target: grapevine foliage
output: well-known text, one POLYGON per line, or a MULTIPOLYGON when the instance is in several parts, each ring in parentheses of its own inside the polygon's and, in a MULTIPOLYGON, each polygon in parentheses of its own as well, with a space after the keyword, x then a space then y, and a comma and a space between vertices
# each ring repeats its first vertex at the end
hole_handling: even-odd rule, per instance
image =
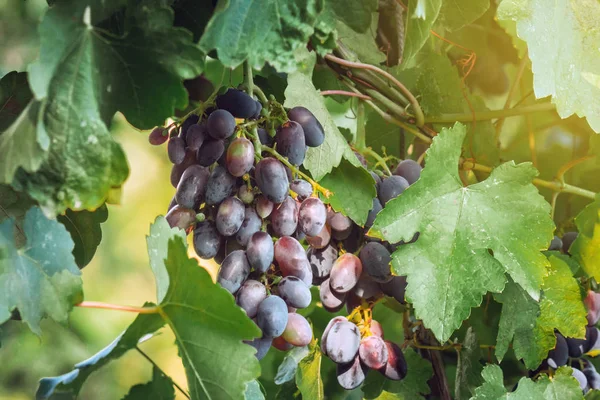
MULTIPOLYGON (((40 378, 36 399, 76 399, 101 368, 133 351, 152 363, 151 375, 122 394, 124 399, 314 399, 590 399, 600 396, 600 328, 600 206, 599 159, 600 105, 599 4, 593 0, 467 0, 291 0, 245 1, 51 0, 38 26, 39 48, 37 59, 19 71, 8 71, 0 78, 0 325, 24 325, 44 341, 47 318, 67 326, 72 308, 103 308, 138 313, 132 324, 102 350, 53 377, 40 378), (139 307, 106 304, 84 297, 82 268, 100 268, 113 206, 128 187, 129 162, 119 130, 125 120, 158 149, 163 163, 171 162, 172 201, 150 226, 146 237, 149 265, 156 281, 156 298, 139 307), (141 346, 166 330, 175 338, 170 350, 180 358, 187 382, 168 376, 141 346)), ((144 185, 163 184, 144 175, 144 185)))

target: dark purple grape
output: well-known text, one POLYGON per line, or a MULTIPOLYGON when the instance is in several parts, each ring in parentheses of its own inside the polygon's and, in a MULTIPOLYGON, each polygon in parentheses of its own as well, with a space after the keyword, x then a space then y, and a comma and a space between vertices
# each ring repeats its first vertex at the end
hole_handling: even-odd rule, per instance
POLYGON ((273 340, 272 346, 278 350, 285 352, 295 347, 291 344, 286 342, 284 338, 281 336, 274 339, 273 340))
POLYGON ((272 202, 263 195, 258 195, 255 207, 258 215, 262 218, 266 218, 270 216, 274 208, 274 203, 272 202))
POLYGON ((407 364, 401 349, 398 345, 389 341, 385 341, 386 346, 388 351, 388 357, 386 365, 381 369, 379 370, 383 375, 389 379, 394 380, 402 380, 406 376, 407 370, 407 364))
POLYGON ((196 224, 193 235, 193 240, 194 248, 198 256, 203 259, 211 259, 216 256, 223 241, 223 237, 218 232, 215 225, 212 221, 206 220, 196 224))
POLYGON ((324 227, 327 217, 327 211, 322 201, 317 198, 312 197, 303 201, 300 206, 298 213, 298 225, 301 231, 310 236, 315 236, 319 234, 324 227))
POLYGON ((186 153, 185 143, 183 139, 179 137, 173 137, 169 140, 168 147, 168 155, 169 159, 172 163, 176 165, 180 164, 184 161, 186 153))
POLYGON ((562 249, 564 253, 569 254, 569 250, 572 244, 578 236, 578 232, 567 232, 563 235, 562 240, 563 244, 562 249))
POLYGON ((217 282, 223 287, 231 293, 235 294, 247 278, 250 273, 250 267, 245 252, 242 250, 235 250, 226 256, 221 265, 217 277, 217 282))
POLYGON ((368 242, 361 250, 359 256, 366 273, 374 280, 381 283, 388 282, 392 277, 390 266, 391 264, 391 257, 389 252, 385 246, 376 242, 368 242))
POLYGON ((304 160, 306 152, 305 136, 301 126, 297 122, 289 121, 279 127, 275 139, 277 151, 283 156, 287 158, 290 163, 296 166, 301 165, 304 160))
POLYGON ((225 236, 232 236, 239 230, 242 225, 245 215, 245 208, 243 203, 238 199, 234 197, 229 197, 220 204, 216 218, 216 225, 218 232, 225 236))
POLYGON ((224 153, 225 149, 225 145, 223 140, 207 139, 200 148, 197 153, 197 161, 199 165, 206 166, 210 166, 216 162, 224 153))
POLYGON ((306 238, 306 234, 299 229, 299 225, 292 236, 299 241, 301 241, 305 239, 306 238))
POLYGON ((306 240, 312 248, 320 249, 324 248, 330 244, 331 238, 331 231, 330 227, 326 224, 322 230, 320 231, 318 235, 314 236, 306 236, 306 240))
POLYGON ((554 236, 548 248, 549 251, 560 251, 563 247, 563 243, 561 239, 557 236, 554 236))
POLYGON ((405 189, 409 188, 409 184, 405 178, 398 176, 391 176, 384 179, 378 186, 378 197, 381 202, 381 204, 385 206, 388 201, 398 196, 403 193, 405 189))
POLYGON ((359 351, 359 356, 362 362, 368 367, 374 369, 380 369, 386 365, 388 358, 388 350, 383 338, 376 336, 370 336, 361 340, 359 351))
POLYGON ((289 236, 283 236, 274 244, 274 257, 281 271, 283 276, 295 276, 299 278, 308 286, 312 284, 312 271, 303 247, 297 240, 289 236))
POLYGON ((204 141, 206 136, 205 129, 204 125, 193 124, 195 125, 190 126, 187 133, 186 138, 186 143, 188 148, 192 150, 197 151, 202 145, 204 141))
POLYGON ((329 245, 322 249, 317 249, 310 247, 307 254, 313 275, 313 285, 318 285, 328 278, 334 263, 338 257, 338 251, 336 247, 331 245, 329 245))
POLYGON ((374 180, 376 185, 380 183, 382 180, 380 176, 376 173, 373 171, 369 171, 370 174, 374 180))
POLYGON ((293 235, 298 225, 298 208, 296 202, 292 197, 288 196, 279 206, 275 208, 271 214, 270 219, 272 228, 275 235, 280 237, 293 235))
POLYGON ((242 224, 240 228, 236 234, 236 239, 242 246, 246 246, 253 235, 261 229, 262 221, 258 216, 253 208, 246 207, 245 211, 245 215, 242 224))
POLYGON ((149 143, 156 146, 164 144, 168 139, 169 138, 168 133, 168 131, 163 127, 157 127, 153 129, 149 135, 148 140, 149 138, 149 143))
POLYGON ((353 289, 353 293, 357 296, 362 299, 370 299, 378 296, 383 294, 379 283, 375 282, 371 277, 363 272, 356 285, 353 289))
POLYGON ((288 111, 288 118, 300 124, 304 131, 306 145, 310 147, 318 147, 323 143, 325 136, 324 130, 322 126, 315 116, 309 110, 304 107, 299 106, 293 108, 288 111))
POLYGON ((275 295, 270 295, 259 304, 257 315, 257 324, 261 329, 264 336, 273 338, 281 336, 286 327, 288 320, 288 313, 286 304, 281 298, 275 295))
POLYGON ((287 305, 299 309, 305 308, 309 306, 311 302, 311 293, 309 287, 299 278, 292 276, 287 276, 280 281, 277 286, 278 295, 285 301, 287 305))
POLYGON ((226 110, 231 113, 234 117, 246 119, 253 117, 256 111, 256 101, 251 96, 244 92, 236 89, 231 88, 225 93, 216 97, 216 104, 219 109, 226 110))
POLYGON ((405 292, 407 284, 405 276, 394 276, 389 282, 380 284, 382 290, 386 295, 394 298, 399 302, 403 304, 405 303, 405 292))
POLYGON ((307 346, 311 342, 312 336, 312 330, 308 321, 301 315, 294 313, 288 313, 288 320, 284 331, 281 335, 285 341, 295 346, 307 346))
POLYGON ((229 137, 234 133, 236 126, 236 122, 234 116, 229 112, 225 110, 220 109, 212 112, 209 116, 206 123, 206 127, 209 135, 217 140, 221 140, 225 139, 229 137))
POLYGON ((170 210, 165 217, 171 228, 176 227, 180 229, 186 230, 186 231, 192 227, 196 221, 196 212, 192 209, 187 208, 177 205, 170 210))
POLYGON ((190 150, 186 150, 186 152, 184 160, 181 164, 177 165, 173 165, 171 172, 170 181, 173 187, 177 188, 181 177, 187 168, 191 166, 196 164, 197 160, 196 159, 196 152, 190 150))
POLYGON ((303 201, 308 198, 312 196, 313 190, 312 185, 308 182, 302 179, 296 179, 290 182, 290 189, 295 192, 298 196, 297 197, 299 201, 303 201))
POLYGON ((327 220, 328 224, 331 228, 333 238, 337 240, 342 240, 347 239, 351 232, 352 232, 353 224, 352 220, 346 216, 345 217, 342 213, 329 211, 327 220))
POLYGON ((334 325, 343 321, 346 322, 347 320, 345 317, 341 316, 337 316, 333 318, 332 318, 327 325, 324 330, 321 339, 321 351, 326 355, 327 355, 326 350, 326 342, 328 334, 331 329, 334 325))
POLYGON ((252 115, 251 119, 258 119, 261 115, 261 114, 263 107, 261 103, 257 101, 255 101, 256 107, 253 116, 252 115))
POLYGON ((326 310, 330 312, 336 312, 340 310, 343 306, 347 296, 343 293, 338 293, 334 292, 331 288, 329 279, 327 279, 321 283, 319 293, 321 302, 326 310))
POLYGON ((206 188, 210 173, 207 168, 197 165, 192 165, 185 170, 179 182, 175 196, 177 203, 181 206, 196 210, 199 208, 200 204, 204 202, 206 188))
POLYGON ((339 293, 345 293, 351 290, 356 284, 362 273, 363 268, 360 259, 351 253, 345 253, 337 259, 332 268, 330 275, 330 285, 333 290, 339 293))
POLYGON ((274 245, 271 236, 264 232, 255 232, 249 240, 247 246, 247 257, 250 264, 256 271, 263 273, 267 271, 274 259, 274 245))
POLYGON ((201 118, 197 115, 193 114, 188 117, 181 125, 179 135, 180 139, 181 137, 187 144, 186 136, 187 138, 187 132, 189 128, 193 125, 198 123, 200 119, 201 118))
POLYGON ((354 360, 358 353, 361 337, 357 326, 350 322, 346 321, 342 321, 334 324, 329 331, 325 343, 325 352, 332 361, 339 364, 348 363, 354 360))
POLYGON ((237 195, 244 204, 249 205, 253 203, 254 199, 254 194, 251 188, 246 185, 242 185, 238 190, 238 194, 237 195))
POLYGON ((264 158, 255 166, 255 176, 257 184, 262 193, 271 201, 275 203, 280 203, 284 201, 288 195, 289 183, 286 171, 283 164, 274 158, 264 158))
POLYGON ((205 199, 207 205, 215 205, 219 204, 228 197, 233 194, 238 180, 230 174, 223 166, 217 166, 213 171, 208 181, 205 199))
POLYGON ((268 131, 263 128, 258 128, 257 133, 258 131, 258 136, 261 144, 270 147, 272 147, 274 142, 274 138, 269 135, 268 131))
POLYGON ((245 311, 249 318, 254 318, 257 314, 259 305, 267 296, 267 288, 260 282, 249 279, 242 284, 236 295, 236 303, 245 311))
POLYGON ((359 297, 352 291, 351 291, 347 293, 346 294, 345 303, 346 305, 346 309, 348 314, 352 313, 356 308, 361 306, 363 302, 363 300, 359 297))
POLYGON ((600 388, 600 374, 598 374, 594 366, 591 362, 587 362, 587 359, 583 370, 584 375, 587 379, 588 385, 591 389, 595 390, 599 390, 600 388))
POLYGON ((368 367, 361 362, 359 357, 357 356, 352 362, 344 364, 338 364, 336 374, 337 372, 337 380, 341 387, 347 390, 352 390, 360 386, 364 382, 366 375, 368 371, 368 367))
POLYGON ((245 341, 243 342, 253 347, 258 351, 255 355, 258 360, 261 360, 268 352, 271 347, 274 338, 264 337, 262 338, 258 338, 251 341, 245 341))
POLYGON ((367 221, 365 223, 365 227, 370 228, 373 224, 377 215, 383 208, 382 204, 381 203, 378 198, 374 198, 372 203, 372 207, 367 217, 367 221))
POLYGON ((583 392, 587 392, 590 389, 587 379, 586 375, 581 371, 579 369, 573 368, 572 369, 572 376, 578 381, 580 388, 583 392))
POLYGON ((177 205, 177 203, 174 195, 170 202, 168 207, 168 211, 169 211, 177 205))
POLYGON ((394 175, 400 176, 406 179, 410 186, 411 185, 416 182, 419 178, 422 170, 422 167, 415 160, 407 159, 400 162, 394 171, 394 175))
POLYGON ((585 339, 566 338, 567 343, 569 351, 569 356, 574 358, 578 358, 589 351, 593 347, 596 342, 598 338, 598 329, 594 327, 587 326, 586 329, 585 339))
POLYGON ((240 137, 233 140, 230 144, 227 150, 226 163, 229 173, 234 176, 240 177, 250 171, 254 162, 254 148, 252 144, 248 139, 240 137))
POLYGON ((566 364, 568 362, 569 354, 568 344, 563 335, 557 332, 555 333, 556 339, 556 343, 554 348, 548 353, 547 362, 549 366, 555 369, 566 364))

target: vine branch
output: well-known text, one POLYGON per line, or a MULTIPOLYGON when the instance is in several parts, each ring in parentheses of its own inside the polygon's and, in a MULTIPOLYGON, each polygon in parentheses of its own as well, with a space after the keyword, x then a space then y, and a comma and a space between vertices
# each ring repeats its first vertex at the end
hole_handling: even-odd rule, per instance
POLYGON ((338 95, 350 97, 355 97, 360 98, 364 100, 372 100, 370 99, 372 98, 367 95, 341 90, 325 90, 320 92, 321 95, 325 96, 338 95))
POLYGON ((90 308, 112 310, 119 311, 132 312, 140 314, 154 314, 159 313, 159 309, 157 306, 151 307, 139 307, 119 305, 107 303, 91 301, 84 301, 74 306, 85 308, 90 308))

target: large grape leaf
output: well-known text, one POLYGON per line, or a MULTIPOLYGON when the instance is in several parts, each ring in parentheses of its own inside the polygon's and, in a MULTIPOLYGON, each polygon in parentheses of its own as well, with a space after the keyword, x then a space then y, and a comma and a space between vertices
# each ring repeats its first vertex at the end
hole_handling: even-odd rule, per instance
POLYGON ((81 268, 85 267, 92 259, 102 239, 102 235, 101 224, 107 220, 108 216, 108 210, 105 204, 94 211, 89 211, 85 210, 76 212, 68 209, 65 214, 58 217, 58 221, 62 223, 70 234, 75 244, 73 252, 77 265, 81 268))
POLYGON ((450 31, 455 31, 471 23, 483 15, 490 6, 490 0, 444 0, 440 13, 440 24, 446 29, 450 31))
POLYGON ((15 223, 13 219, 7 219, 0 226, 0 324, 10 318, 13 310, 18 309, 22 319, 37 336, 41 334, 40 322, 42 318, 49 317, 60 322, 65 322, 73 305, 81 301, 83 296, 81 275, 72 255, 73 242, 65 227, 56 221, 47 219, 39 208, 32 208, 26 214, 22 228, 22 232, 27 242, 19 249, 15 237, 15 223))
POLYGON ((319 346, 316 340, 314 339, 309 345, 309 354, 300 361, 296 373, 296 384, 302 395, 302 398, 308 399, 323 400, 325 397, 323 385, 323 381, 321 375, 321 368, 322 354, 319 346))
POLYGON ((518 164, 508 162, 495 169, 488 178, 477 184, 464 187, 460 179, 457 167, 466 130, 464 125, 458 123, 451 129, 444 128, 436 138, 427 153, 426 165, 419 180, 396 199, 390 201, 378 215, 369 235, 382 238, 390 242, 409 241, 417 231, 421 234, 415 243, 399 247, 393 255, 393 270, 396 275, 408 275, 407 297, 414 305, 416 314, 440 341, 446 341, 468 316, 471 308, 479 305, 485 292, 501 292, 504 287, 507 273, 533 297, 537 300, 548 261, 540 252, 550 241, 554 228, 550 215, 550 206, 539 194, 531 181, 538 172, 528 163, 518 164))
POLYGON ((152 379, 150 382, 133 386, 123 400, 145 400, 149 399, 158 400, 175 400, 175 391, 172 380, 167 376, 165 376, 158 368, 153 367, 152 379))
POLYGON ((533 370, 547 357, 548 351, 555 347, 556 342, 554 333, 554 329, 558 329, 564 336, 581 338, 585 337, 586 312, 582 302, 578 284, 566 263, 555 256, 549 256, 551 264, 542 286, 542 296, 539 303, 530 298, 520 287, 511 282, 506 287, 503 293, 495 295, 495 299, 503 304, 495 352, 497 358, 501 361, 506 353, 511 342, 516 357, 523 360, 527 368, 533 370))
POLYGON ((595 201, 584 208, 575 219, 579 234, 577 238, 572 245, 569 251, 572 255, 579 263, 588 276, 593 277, 600 282, 600 197, 597 197, 595 201))
POLYGON ((442 5, 442 0, 413 0, 408 3, 408 7, 406 23, 406 30, 402 66, 410 66, 414 58, 430 36, 430 30, 437 19, 442 5))
POLYGON ((323 11, 323 3, 316 0, 295 0, 291 1, 269 0, 259 4, 251 1, 237 0, 219 0, 213 15, 207 25, 199 43, 200 47, 207 53, 212 50, 216 50, 219 60, 229 67, 236 67, 247 59, 253 67, 260 68, 267 62, 273 66, 279 71, 288 72, 295 70, 297 65, 294 56, 295 51, 305 46, 314 31, 314 26, 318 17, 323 11))
POLYGON ((375 41, 375 37, 377 29, 378 19, 376 14, 373 14, 371 24, 371 28, 366 30, 365 32, 357 32, 347 25, 339 21, 337 22, 336 26, 339 40, 345 48, 345 49, 349 51, 351 56, 355 56, 357 57, 351 60, 377 65, 383 63, 386 59, 385 55, 378 47, 375 41))
POLYGON ((257 350, 241 341, 250 340, 260 335, 260 330, 235 303, 231 294, 213 281, 207 271, 199 266, 196 260, 188 258, 184 240, 177 235, 168 241, 168 257, 165 263, 169 277, 169 289, 159 307, 160 314, 173 331, 186 372, 191 399, 243 399, 247 383, 258 377, 260 373, 260 366, 254 355, 257 350))
MULTIPOLYGON (((43 378, 40 381, 36 396, 37 400, 54 398, 56 396, 62 400, 69 399, 76 399, 80 390, 89 376, 110 362, 119 358, 130 350, 135 348, 140 341, 143 341, 145 336, 154 332, 161 328, 165 323, 158 314, 140 314, 129 327, 107 346, 89 358, 75 365, 73 370, 60 376, 43 378)), ((144 306, 151 306, 151 304, 147 304, 144 306)))
POLYGON ((560 367, 551 378, 543 374, 535 382, 528 378, 524 377, 519 380, 517 390, 508 393, 504 385, 502 369, 498 365, 488 364, 483 370, 482 375, 485 381, 482 386, 475 390, 476 395, 470 399, 475 400, 545 400, 549 399, 574 400, 581 400, 583 396, 577 380, 572 376, 570 367, 560 367))
POLYGON ((526 41, 534 75, 534 91, 537 99, 552 95, 552 102, 556 105, 558 114, 563 118, 575 114, 587 118, 589 125, 600 134, 600 52, 597 47, 600 40, 600 3, 595 0, 504 0, 498 7, 498 18, 502 20, 514 20, 517 24, 517 36, 526 41))

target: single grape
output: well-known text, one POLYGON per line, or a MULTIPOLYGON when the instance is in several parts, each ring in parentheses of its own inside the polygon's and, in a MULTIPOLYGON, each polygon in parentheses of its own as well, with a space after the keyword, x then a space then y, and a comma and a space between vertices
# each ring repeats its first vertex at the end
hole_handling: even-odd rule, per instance
POLYGON ((311 302, 311 293, 309 287, 301 280, 297 277, 293 276, 287 276, 281 280, 277 286, 277 290, 278 294, 286 303, 289 306, 299 309, 305 308, 309 306, 311 302))
POLYGON ((375 320, 371 320, 370 329, 371 334, 375 336, 380 336, 378 337, 384 338, 384 334, 382 325, 377 321, 375 320))
POLYGON ((561 239, 557 236, 554 236, 548 248, 549 251, 560 251, 563 247, 563 243, 561 239))
POLYGON ((329 331, 325 343, 326 354, 331 360, 339 364, 350 362, 357 356, 361 340, 359 331, 357 326, 350 322, 346 321, 342 321, 334 324, 329 331))
POLYGON ((589 290, 585 299, 584 303, 587 309, 587 315, 588 325, 592 326, 597 324, 598 320, 600 320, 600 293, 592 292, 594 291, 589 290))
POLYGON ((306 234, 305 233, 301 231, 299 226, 298 225, 293 235, 291 236, 293 237, 299 241, 301 241, 305 239, 306 238, 306 234))
POLYGON ((361 340, 359 351, 359 356, 362 362, 368 367, 374 369, 379 369, 384 367, 388 359, 388 350, 383 338, 376 336, 369 336, 361 340))
POLYGON ((187 143, 186 139, 188 130, 191 126, 198 123, 200 119, 199 115, 192 114, 182 123, 180 129, 179 133, 179 137, 181 138, 187 143))
POLYGON ((288 195, 289 183, 286 171, 282 163, 273 158, 264 158, 255 166, 255 176, 257 184, 262 193, 271 201, 275 203, 280 203, 284 201, 288 195))
POLYGON ((285 341, 285 339, 281 336, 274 339, 273 340, 272 346, 278 350, 283 351, 288 351, 294 347, 293 345, 285 341))
POLYGON ((267 271, 273 261, 274 255, 274 245, 271 236, 264 232, 255 232, 250 238, 247 245, 247 257, 250 264, 256 271, 263 273, 267 271))
POLYGON ((330 284, 332 289, 339 293, 345 293, 351 290, 357 283, 363 268, 360 259, 351 253, 345 253, 337 259, 332 268, 330 275, 330 284))
POLYGON ((360 357, 357 356, 352 362, 344 364, 338 364, 336 374, 337 372, 337 380, 341 387, 347 390, 352 390, 357 388, 364 382, 366 375, 368 371, 368 367, 361 362, 360 357))
POLYGON ((405 292, 407 283, 405 276, 394 276, 389 282, 383 283, 380 285, 383 292, 388 296, 392 297, 402 304, 406 303, 405 302, 405 292))
POLYGON ((260 116, 263 108, 261 103, 257 101, 255 101, 255 105, 256 105, 254 113, 250 119, 258 119, 260 116))
POLYGON ((270 136, 268 132, 263 128, 258 128, 258 135, 260 143, 269 147, 272 147, 274 142, 274 138, 270 136))
POLYGON ((391 264, 391 255, 384 245, 376 242, 369 242, 360 251, 359 256, 366 273, 375 281, 383 283, 390 281, 392 277, 390 266, 391 264))
POLYGON ((274 257, 281 271, 283 276, 295 276, 299 278, 308 286, 310 286, 312 282, 312 271, 303 247, 297 240, 289 236, 283 236, 274 244, 274 257))
POLYGON ((188 149, 186 152, 184 160, 181 164, 173 165, 170 177, 170 181, 173 187, 177 189, 181 177, 187 168, 191 166, 196 164, 196 152, 188 149))
POLYGON ((156 146, 161 145, 167 141, 169 137, 168 135, 168 131, 163 127, 157 127, 153 129, 149 135, 148 140, 149 138, 149 143, 156 146))
POLYGON ((287 158, 290 163, 296 166, 301 165, 304 160, 306 152, 305 136, 301 126, 297 122, 289 121, 279 127, 275 139, 277 150, 281 155, 287 158))
POLYGON ((281 298, 275 295, 270 295, 259 304, 257 315, 257 324, 261 329, 265 337, 275 338, 276 337, 281 336, 286 327, 288 320, 288 313, 286 304, 281 298))
POLYGON ((185 143, 183 139, 179 137, 173 137, 169 140, 168 147, 168 155, 169 159, 172 163, 176 165, 180 164, 184 161, 186 152, 186 147, 185 143))
POLYGON ((357 296, 362 299, 370 299, 378 296, 382 294, 381 286, 376 282, 368 275, 363 272, 356 285, 353 289, 353 293, 357 296))
POLYGON ((300 206, 298 213, 298 223, 302 232, 309 236, 315 236, 319 234, 323 228, 327 219, 327 211, 322 201, 317 198, 312 197, 303 201, 300 206))
POLYGON ((200 75, 193 78, 184 80, 183 84, 188 94, 188 98, 191 105, 191 101, 198 102, 206 102, 215 89, 213 83, 203 75, 200 75))
POLYGON ((322 230, 315 236, 306 236, 306 240, 310 245, 312 247, 318 249, 322 249, 326 247, 331 241, 331 229, 326 223, 322 230))
POLYGON ((365 223, 365 227, 368 228, 372 227, 373 224, 377 215, 383 208, 382 204, 381 203, 378 198, 374 198, 372 202, 372 207, 368 214, 367 219, 365 223))
POLYGON ((236 126, 236 122, 234 117, 231 113, 223 109, 219 109, 212 112, 209 116, 206 123, 207 127, 208 134, 215 139, 220 140, 225 139, 229 137, 234 133, 236 126))
POLYGON ((353 223, 351 219, 338 212, 328 211, 327 224, 331 227, 332 235, 335 240, 343 240, 347 238, 352 231, 353 223))
POLYGON ((230 144, 227 150, 226 163, 229 173, 234 176, 240 177, 249 172, 253 165, 254 161, 254 147, 248 139, 240 137, 233 140, 230 144))
POLYGON ((572 244, 578 236, 578 232, 567 232, 563 235, 562 240, 563 244, 562 249, 564 253, 569 254, 569 250, 572 244))
POLYGON ((229 197, 220 204, 215 222, 218 232, 225 236, 232 236, 241 228, 245 215, 245 210, 244 205, 240 200, 235 197, 229 197))
POLYGON ((321 339, 321 351, 326 355, 327 355, 326 350, 326 342, 328 334, 331 329, 334 325, 343 321, 347 321, 346 317, 341 316, 337 316, 333 318, 332 318, 327 325, 324 330, 321 339))
POLYGON ((240 90, 229 88, 227 92, 216 97, 215 101, 218 108, 230 112, 234 117, 246 119, 253 117, 256 111, 256 107, 255 100, 248 94, 240 90))
POLYGON ((295 192, 298 196, 297 197, 299 201, 303 201, 308 198, 312 195, 313 191, 312 185, 308 182, 302 179, 296 179, 290 182, 290 189, 295 192))
POLYGON ((216 166, 208 180, 205 199, 207 205, 215 205, 219 204, 224 200, 233 194, 238 180, 230 174, 223 166, 216 166))
POLYGON ((256 204, 255 206, 257 213, 260 217, 264 219, 270 216, 274 208, 274 203, 272 202, 263 195, 259 195, 257 198, 256 204))
POLYGON ((589 351, 594 344, 595 344, 598 337, 598 332, 597 328, 588 326, 587 325, 586 330, 585 339, 566 338, 569 350, 569 356, 574 358, 578 358, 589 351))
POLYGON ((411 185, 416 182, 419 178, 422 170, 422 167, 415 160, 407 159, 400 162, 394 171, 394 175, 400 176, 406 179, 410 186, 411 185))
POLYGON ((547 361, 549 366, 556 369, 561 366, 565 365, 568 361, 569 356, 569 352, 567 342, 563 335, 557 332, 555 333, 556 339, 556 343, 554 349, 550 350, 548 354, 547 361))
POLYGON ((594 353, 598 353, 599 350, 600 352, 600 330, 594 326, 592 327, 588 327, 593 331, 590 333, 590 337, 587 344, 588 344, 588 348, 586 352, 594 353))
POLYGON ((261 229, 262 222, 256 213, 254 209, 250 207, 246 207, 245 211, 245 215, 241 226, 236 234, 236 239, 242 246, 246 246, 253 235, 261 229))
POLYGON ((594 390, 599 390, 600 388, 600 374, 598 374, 593 364, 592 363, 585 360, 585 365, 583 371, 584 375, 586 376, 589 387, 594 390))
POLYGON ((254 199, 254 194, 251 188, 248 186, 244 184, 239 187, 237 195, 244 204, 249 205, 253 203, 254 199))
POLYGON ((319 291, 320 299, 323 306, 326 310, 333 313, 338 311, 342 308, 344 304, 347 296, 343 293, 336 293, 331 289, 329 279, 327 279, 321 283, 319 291))
POLYGON ((225 145, 223 140, 211 139, 206 139, 203 144, 198 150, 197 155, 197 161, 199 165, 206 166, 210 166, 216 162, 224 153, 225 149, 225 145))
POLYGON ((298 223, 298 208, 296 202, 292 197, 288 196, 279 206, 274 209, 270 216, 271 226, 276 236, 290 236, 294 234, 298 223))
POLYGON ((312 336, 312 330, 308 321, 301 315, 294 313, 288 313, 288 319, 286 327, 284 331, 281 335, 285 341, 295 346, 307 346, 311 342, 312 336))
POLYGON ((171 228, 176 227, 183 230, 187 231, 193 226, 196 221, 196 212, 192 209, 187 208, 177 205, 170 210, 165 217, 171 228))
POLYGON ((376 173, 373 171, 369 171, 370 174, 374 180, 376 185, 380 183, 382 180, 380 176, 376 173))
POLYGON ((314 115, 309 110, 304 107, 299 106, 293 108, 288 111, 288 118, 292 121, 294 121, 300 124, 304 132, 306 145, 310 147, 318 147, 323 143, 325 136, 323 127, 314 115))
POLYGON ((257 338, 251 341, 245 341, 243 342, 253 347, 258 351, 255 355, 258 360, 261 360, 268 352, 272 345, 273 339, 268 337, 261 338, 257 338))
POLYGON ((358 225, 354 224, 352 230, 350 234, 347 238, 342 241, 344 249, 348 252, 354 253, 358 251, 363 243, 364 235, 363 229, 361 229, 358 225))
POLYGON ((407 364, 404 356, 399 346, 389 341, 385 341, 386 346, 388 351, 388 357, 386 365, 381 369, 379 370, 383 375, 389 379, 394 380, 402 380, 406 376, 407 370, 407 364))
POLYGON ((176 201, 180 206, 196 210, 199 208, 200 204, 204 202, 206 188, 210 173, 207 168, 197 165, 192 165, 185 170, 179 182, 175 196, 176 201))
POLYGON ((236 303, 245 311, 249 318, 254 318, 257 314, 259 305, 267 296, 267 288, 260 282, 249 279, 242 284, 236 295, 236 303))
POLYGON ((206 137, 205 126, 203 125, 194 124, 189 127, 186 135, 186 139, 187 147, 192 150, 197 151, 202 145, 206 137))
POLYGON ((328 278, 334 263, 338 257, 338 251, 336 247, 331 245, 329 245, 322 249, 317 249, 310 247, 307 253, 307 255, 313 274, 313 285, 320 285, 324 280, 328 278))
POLYGON ((174 207, 178 204, 177 203, 175 197, 174 195, 170 202, 168 207, 168 211, 169 211, 174 207))
POLYGON ((352 313, 356 308, 361 306, 362 304, 362 299, 356 295, 353 291, 351 291, 347 293, 346 294, 345 302, 346 306, 346 310, 348 314, 352 313))
POLYGON ((193 240, 194 248, 198 256, 203 259, 211 259, 216 256, 223 241, 223 237, 219 233, 215 225, 212 221, 206 220, 196 224, 193 235, 193 240))
POLYGON ((235 294, 247 278, 250 272, 250 267, 245 252, 242 250, 235 250, 226 256, 221 265, 217 277, 217 282, 223 287, 231 293, 235 294))
POLYGON ((589 387, 586 375, 581 371, 579 369, 573 368, 572 369, 572 376, 578 381, 580 388, 584 393, 588 391, 589 391, 589 387))
POLYGON ((388 201, 395 198, 404 192, 409 186, 408 181, 404 178, 396 175, 385 178, 378 186, 378 197, 381 202, 381 204, 385 206, 388 201))

